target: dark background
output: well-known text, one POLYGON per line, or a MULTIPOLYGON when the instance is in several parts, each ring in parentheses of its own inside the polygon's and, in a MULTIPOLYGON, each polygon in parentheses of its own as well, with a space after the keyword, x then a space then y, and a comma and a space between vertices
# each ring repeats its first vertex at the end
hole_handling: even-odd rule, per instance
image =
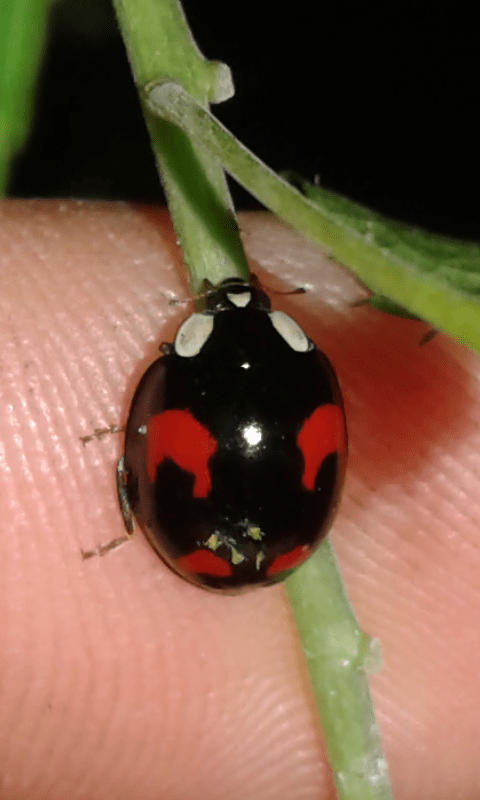
MULTIPOLYGON (((239 5, 223 0, 184 0, 184 9, 197 42, 205 57, 226 61, 233 71, 237 95, 212 111, 251 149, 275 170, 292 169, 311 180, 318 174, 323 185, 389 215, 438 232, 473 239, 480 239, 478 207, 478 101, 479 67, 475 24, 465 5, 429 6, 393 2, 387 5, 299 0, 290 5, 248 0, 239 5)), ((15 164, 10 193, 19 196, 65 196, 157 202, 163 199, 141 114, 112 8, 107 0, 60 0, 53 8, 34 121, 28 145, 15 164)), ((233 191, 238 208, 257 208, 256 202, 241 189, 233 191)))

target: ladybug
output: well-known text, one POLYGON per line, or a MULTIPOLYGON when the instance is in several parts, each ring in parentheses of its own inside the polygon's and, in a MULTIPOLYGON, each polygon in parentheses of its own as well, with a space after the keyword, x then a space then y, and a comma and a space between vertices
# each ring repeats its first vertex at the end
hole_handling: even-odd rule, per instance
POLYGON ((124 455, 117 469, 119 496, 128 532, 133 533, 134 516, 156 551, 174 572, 191 582, 209 590, 231 594, 282 580, 309 557, 331 525, 342 487, 346 460, 346 427, 341 393, 333 368, 327 358, 288 314, 273 309, 263 289, 234 277, 213 288, 209 283, 203 295, 201 311, 195 311, 181 324, 172 345, 162 345, 163 355, 145 372, 134 395, 126 427, 124 455))

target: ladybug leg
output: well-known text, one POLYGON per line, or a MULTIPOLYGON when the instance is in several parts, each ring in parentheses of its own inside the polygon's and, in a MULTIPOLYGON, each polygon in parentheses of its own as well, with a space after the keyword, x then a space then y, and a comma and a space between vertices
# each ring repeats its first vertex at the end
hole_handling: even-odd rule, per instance
POLYGON ((433 328, 429 328, 429 329, 423 336, 420 340, 419 345, 422 346, 428 343, 439 331, 433 328))
POLYGON ((126 529, 126 535, 119 537, 105 544, 97 545, 94 549, 89 551, 81 550, 83 560, 98 556, 103 556, 131 540, 135 534, 134 520, 128 499, 126 488, 126 473, 124 465, 124 458, 122 455, 117 464, 116 474, 117 478, 117 490, 119 502, 126 529))
POLYGON ((123 432, 125 431, 125 426, 113 425, 103 428, 98 428, 94 429, 93 433, 88 435, 79 437, 80 440, 85 447, 88 442, 95 440, 101 440, 105 436, 109 434, 113 434, 123 432))
POLYGON ((97 545, 94 549, 89 551, 81 549, 82 560, 86 560, 98 556, 103 556, 115 549, 125 544, 131 540, 131 536, 125 535, 126 536, 118 537, 103 545, 104 544, 97 545))
POLYGON ((127 479, 124 461, 124 456, 121 456, 117 464, 116 473, 117 490, 118 498, 127 533, 127 540, 133 537, 135 533, 134 518, 128 498, 127 489, 127 479))

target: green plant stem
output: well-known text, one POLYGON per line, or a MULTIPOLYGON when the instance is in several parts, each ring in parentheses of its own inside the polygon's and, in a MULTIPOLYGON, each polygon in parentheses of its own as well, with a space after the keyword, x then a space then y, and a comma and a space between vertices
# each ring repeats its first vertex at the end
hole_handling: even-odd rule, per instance
MULTIPOLYGON (((201 141, 176 128, 174 119, 166 113, 159 118, 155 107, 146 117, 167 195, 169 207, 182 247, 186 264, 191 276, 192 290, 196 291, 206 276, 216 284, 219 279, 234 275, 247 276, 246 263, 219 158, 201 141)), ((371 793, 370 788, 378 783, 379 767, 383 757, 381 753, 372 769, 372 740, 359 738, 360 725, 355 722, 354 735, 343 743, 338 740, 349 724, 352 697, 355 717, 363 715, 368 728, 374 727, 374 718, 367 687, 358 682, 358 670, 345 670, 336 655, 342 650, 341 641, 336 643, 334 657, 328 656, 329 643, 351 628, 351 610, 343 592, 338 589, 338 574, 329 551, 322 547, 328 558, 319 557, 323 586, 320 607, 316 601, 316 586, 307 601, 295 588, 295 581, 289 584, 293 613, 300 609, 301 634, 306 643, 318 639, 316 647, 326 654, 328 669, 323 673, 314 668, 312 681, 325 680, 332 681, 331 700, 324 729, 328 750, 334 757, 337 782, 342 800, 387 800, 388 794, 371 793), (334 630, 330 630, 329 621, 322 617, 326 594, 329 598, 330 588, 334 589, 328 603, 337 611, 330 616, 336 620, 334 630), (329 721, 337 715, 343 716, 343 725, 330 725, 329 721), (359 773, 355 785, 349 777, 353 770, 359 773), (363 787, 363 794, 354 794, 359 786, 363 787), (347 754, 353 741, 351 759, 347 754)), ((228 92, 228 69, 204 61, 192 42, 182 13, 175 0, 114 0, 137 85, 144 86, 163 77, 169 81, 176 80, 192 95, 204 111, 209 101, 223 99, 228 92)), ((351 657, 351 633, 344 646, 351 657)), ((320 701, 322 690, 316 685, 313 690, 320 701)), ((310 666, 310 644, 306 644, 307 660, 310 666)), ((356 638, 364 642, 363 634, 357 633, 356 638)), ((318 706, 323 716, 324 703, 318 706)))
MULTIPOLYGON (((204 147, 168 121, 159 118, 146 111, 146 118, 156 159, 167 197, 170 214, 182 248, 185 264, 189 272, 192 293, 197 294, 205 277, 215 284, 228 277, 236 276, 248 278, 248 266, 241 242, 223 169, 219 160, 204 147)), ((220 102, 233 94, 233 87, 228 66, 205 60, 192 39, 180 6, 175 0, 113 0, 137 86, 142 87, 151 80, 167 76, 180 82, 202 107, 209 102, 220 102)))
POLYGON ((370 639, 360 629, 345 592, 331 543, 326 538, 313 557, 287 579, 285 586, 291 604, 308 666, 324 732, 325 742, 337 790, 339 800, 387 800, 392 797, 385 757, 382 750, 379 731, 374 715, 367 674, 379 668, 381 661, 378 642, 370 639))
POLYGON ((355 271, 374 294, 387 296, 416 316, 428 321, 433 327, 446 331, 480 351, 480 305, 477 297, 465 292, 462 284, 447 280, 447 253, 452 264, 464 263, 463 274, 477 278, 480 267, 480 251, 477 245, 451 242, 381 219, 378 215, 320 188, 316 189, 315 203, 308 199, 264 164, 219 123, 208 111, 201 107, 179 86, 171 82, 145 86, 146 99, 151 109, 164 118, 180 126, 192 138, 201 143, 215 157, 221 159, 224 169, 267 207, 312 240, 327 248, 332 256, 355 271), (432 269, 426 258, 426 250, 435 255, 438 269, 432 269))

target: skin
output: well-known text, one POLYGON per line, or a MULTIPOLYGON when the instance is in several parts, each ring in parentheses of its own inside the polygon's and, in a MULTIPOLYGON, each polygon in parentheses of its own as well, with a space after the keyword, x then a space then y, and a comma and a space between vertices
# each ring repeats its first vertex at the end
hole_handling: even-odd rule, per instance
MULTIPOLYGON (((325 800, 335 797, 296 635, 281 586, 226 598, 189 586, 166 568, 141 535, 103 558, 83 560, 80 553, 124 534, 114 488, 114 465, 123 448, 121 433, 82 443, 79 437, 124 421, 136 382, 192 306, 168 304, 165 296, 189 297, 178 250, 166 213, 126 205, 7 201, 0 206, 0 253, 2 258, 0 464, 1 469, 0 614, 2 625, 0 656, 0 797, 4 800, 119 800, 225 800, 325 800)), ((241 216, 246 248, 254 269, 267 288, 278 286, 280 274, 289 288, 308 285, 306 296, 272 296, 274 305, 292 313, 335 364, 344 393, 350 436, 350 461, 345 493, 331 536, 362 629, 381 639, 385 664, 370 682, 397 800, 478 800, 480 785, 480 530, 480 359, 442 334, 423 348, 417 345, 426 328, 421 323, 393 318, 366 307, 351 307, 364 293, 354 280, 305 241, 266 214, 241 216)))

